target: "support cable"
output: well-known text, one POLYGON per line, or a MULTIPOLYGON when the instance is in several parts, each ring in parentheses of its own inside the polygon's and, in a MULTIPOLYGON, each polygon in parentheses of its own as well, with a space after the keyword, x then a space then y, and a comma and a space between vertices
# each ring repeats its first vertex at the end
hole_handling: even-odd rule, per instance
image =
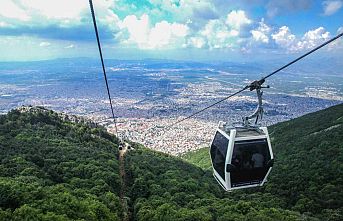
POLYGON ((340 33, 340 34, 318 46, 306 53, 290 62, 271 73, 260 79, 252 82, 248 85, 236 92, 212 104, 194 113, 163 128, 163 130, 169 129, 170 128, 184 121, 189 119, 210 108, 234 96, 248 89, 250 89, 250 91, 252 91, 258 88, 261 88, 262 84, 264 83, 266 79, 270 77, 284 69, 293 64, 304 58, 323 47, 338 39, 343 36, 343 33, 340 33))
POLYGON ((316 47, 305 54, 297 58, 285 65, 271 73, 261 79, 261 80, 263 79, 264 80, 272 76, 282 70, 295 63, 300 60, 316 51, 325 46, 338 39, 343 36, 343 33, 341 33, 339 34, 333 38, 316 47))
POLYGON ((115 130, 117 138, 119 139, 116 118, 114 114, 114 113, 111 96, 108 83, 107 76, 104 63, 102 52, 101 45, 99 37, 98 30, 96 22, 95 14, 93 6, 92 0, 89 0, 90 10, 91 10, 92 18, 94 26, 96 36, 98 47, 99 52, 102 65, 102 67, 104 78, 106 85, 108 97, 110 104, 111 111, 113 120, 114 120, 115 130))

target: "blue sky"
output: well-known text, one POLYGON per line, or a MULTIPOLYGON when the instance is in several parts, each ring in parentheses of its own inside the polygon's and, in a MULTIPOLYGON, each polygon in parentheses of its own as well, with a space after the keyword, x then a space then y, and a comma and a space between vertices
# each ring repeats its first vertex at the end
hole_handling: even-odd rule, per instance
MULTIPOLYGON (((120 0, 93 0, 98 22, 100 35, 103 45, 105 58, 128 59, 161 58, 183 60, 234 60, 243 61, 254 59, 270 59, 284 55, 290 55, 302 53, 343 31, 343 0, 245 0, 241 1, 227 0, 120 0)), ((88 0, 0 0, 0 47, 3 51, 0 55, 0 61, 25 60, 36 60, 69 57, 98 57, 93 27, 89 10, 88 0)), ((325 49, 322 53, 337 53, 342 56, 343 40, 325 49)))

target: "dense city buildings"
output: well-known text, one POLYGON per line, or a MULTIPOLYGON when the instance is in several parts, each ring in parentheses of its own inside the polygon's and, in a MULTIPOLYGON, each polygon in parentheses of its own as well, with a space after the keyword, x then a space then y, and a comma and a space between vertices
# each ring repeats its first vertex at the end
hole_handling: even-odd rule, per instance
MULTIPOLYGON (((219 121, 237 122, 254 111, 257 101, 255 92, 244 92, 182 123, 169 128, 171 124, 231 94, 250 82, 261 77, 261 73, 268 68, 262 65, 250 64, 206 64, 186 62, 146 61, 114 61, 107 61, 109 83, 120 136, 145 145, 150 148, 175 155, 209 145, 219 121)), ((19 106, 26 105, 41 106, 58 111, 85 117, 107 127, 109 131, 114 133, 114 125, 110 110, 100 64, 91 60, 86 63, 68 60, 61 60, 24 64, 25 69, 21 63, 0 64, 0 114, 19 106)), ((294 70, 290 72, 282 72, 266 82, 272 87, 264 91, 264 108, 265 112, 262 124, 268 125, 287 120, 337 104, 343 101, 342 73, 338 71, 327 71, 331 75, 318 73, 314 74, 308 67, 305 71, 294 70)))

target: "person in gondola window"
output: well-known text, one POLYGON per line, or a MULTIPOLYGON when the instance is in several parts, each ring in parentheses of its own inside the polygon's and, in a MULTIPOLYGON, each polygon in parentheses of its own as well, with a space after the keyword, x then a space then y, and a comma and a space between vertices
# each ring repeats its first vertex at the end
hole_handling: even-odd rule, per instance
POLYGON ((233 157, 231 158, 233 158, 232 163, 236 168, 241 168, 242 159, 241 158, 241 152, 238 148, 238 150, 234 151, 233 157))
POLYGON ((242 154, 242 163, 243 169, 248 169, 252 168, 251 155, 252 154, 248 152, 250 151, 244 150, 242 154))
POLYGON ((264 156, 260 153, 256 151, 252 156, 251 160, 253 164, 254 169, 255 168, 259 168, 264 166, 264 156))

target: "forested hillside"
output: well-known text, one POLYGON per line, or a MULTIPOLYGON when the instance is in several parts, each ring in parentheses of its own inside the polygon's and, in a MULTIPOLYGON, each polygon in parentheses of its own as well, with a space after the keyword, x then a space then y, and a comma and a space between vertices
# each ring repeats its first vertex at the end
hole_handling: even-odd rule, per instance
POLYGON ((0 118, 0 220, 108 220, 121 220, 121 207, 119 197, 119 182, 116 139, 100 128, 92 128, 84 123, 74 123, 60 118, 56 113, 38 108, 26 113, 14 110, 0 118))
MULTIPOLYGON (((320 220, 343 220, 343 104, 341 104, 318 112, 309 114, 299 118, 271 126, 269 130, 274 151, 275 159, 273 170, 269 177, 266 187, 261 189, 261 193, 266 194, 270 194, 281 201, 283 208, 294 210, 305 214, 309 214, 320 218, 320 220)), ((186 154, 184 159, 203 168, 207 168, 211 165, 208 155, 208 148, 204 148, 197 151, 186 154)))
POLYGON ((240 193, 225 193, 215 181, 210 171, 205 171, 200 168, 191 165, 179 159, 145 149, 136 150, 129 153, 126 158, 126 162, 129 175, 131 177, 128 181, 131 188, 130 194, 132 213, 133 220, 143 220, 147 221, 168 220, 172 221, 177 220, 202 220, 206 221, 215 220, 221 221, 232 220, 253 220, 257 221, 264 220, 315 220, 315 219, 299 213, 283 209, 283 202, 270 194, 261 194, 258 190, 247 192, 240 191, 240 193))
MULTIPOLYGON (((130 220, 342 220, 342 185, 343 149, 342 144, 343 104, 326 110, 276 125, 270 128, 276 157, 274 167, 268 182, 264 187, 225 193, 214 180, 211 170, 207 169, 208 156, 205 149, 194 154, 188 154, 187 159, 193 162, 201 162, 202 168, 181 159, 147 149, 137 144, 125 154, 126 185, 125 197, 128 201, 130 220)), ((120 198, 120 184, 117 139, 102 128, 82 121, 73 122, 60 116, 54 112, 38 108, 34 108, 27 112, 13 111, 0 117, 0 220, 123 220, 123 208, 120 198)))

